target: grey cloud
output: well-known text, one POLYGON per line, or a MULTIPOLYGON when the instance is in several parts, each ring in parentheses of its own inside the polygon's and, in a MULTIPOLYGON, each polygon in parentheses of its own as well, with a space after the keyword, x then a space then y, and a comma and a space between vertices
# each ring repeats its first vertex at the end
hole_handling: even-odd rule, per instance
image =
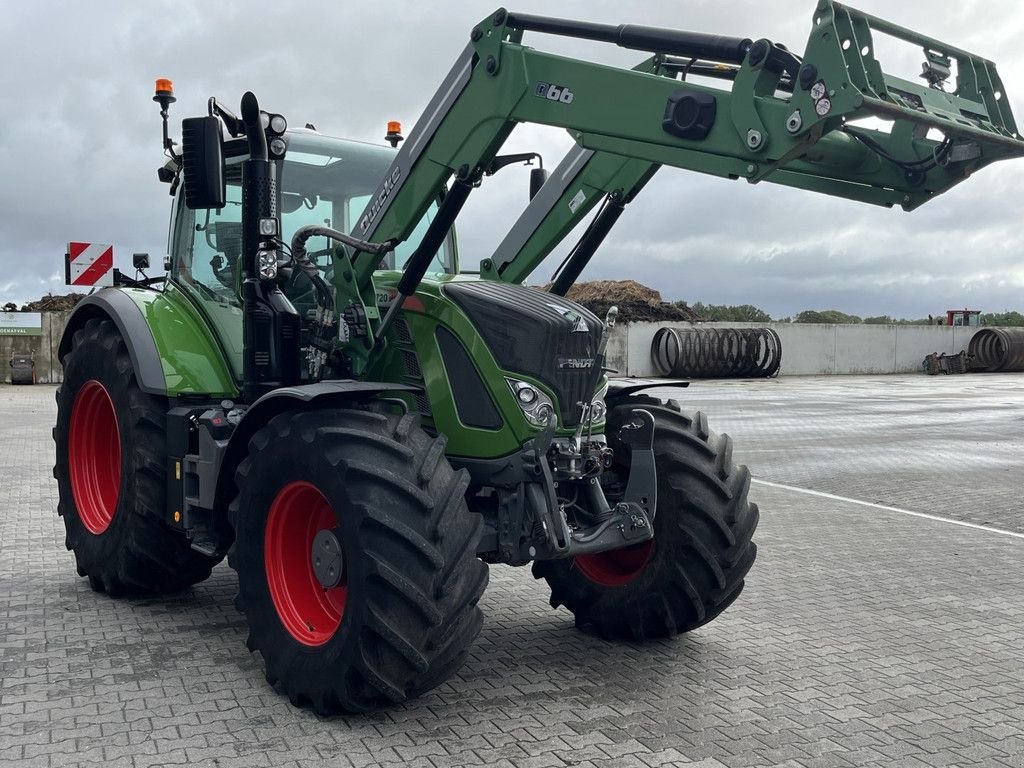
MULTIPOLYGON (((209 94, 233 105, 244 90, 255 89, 264 104, 299 124, 312 121, 324 132, 379 142, 389 118, 411 125, 467 40, 469 30, 492 6, 475 2, 391 3, 316 2, 259 6, 237 0, 212 3, 188 0, 137 3, 120 1, 99 3, 41 2, 7 7, 0 23, 0 45, 13 63, 0 71, 0 299, 26 300, 61 285, 61 257, 67 240, 114 242, 123 268, 134 250, 164 253, 170 201, 154 173, 160 164, 158 108, 150 101, 153 77, 173 77, 179 99, 171 114, 176 133, 181 117, 203 112, 209 94)), ((669 298, 759 304, 777 315, 826 306, 860 313, 921 315, 969 302, 989 311, 1024 305, 1019 236, 1018 162, 987 171, 912 216, 765 185, 755 187, 664 169, 628 212, 584 277, 634 278, 656 286, 669 298)), ((515 9, 613 23, 631 22, 762 37, 801 46, 809 29, 814 0, 712 2, 575 0, 557 4, 522 0, 515 9)), ((978 51, 997 61, 1015 107, 1024 94, 1024 11, 1008 1, 947 3, 860 1, 860 7, 894 21, 978 51)), ((479 191, 459 224, 463 257, 470 264, 489 254, 526 200, 527 174, 511 168, 479 191)), ((580 42, 534 37, 536 46, 621 66, 634 65, 643 54, 580 42)), ((570 143, 561 132, 526 126, 515 133, 509 149, 539 149, 552 167, 570 143)), ((545 280, 566 247, 561 247, 535 276, 545 280)), ((912 55, 897 62, 910 70, 919 65, 912 55)))

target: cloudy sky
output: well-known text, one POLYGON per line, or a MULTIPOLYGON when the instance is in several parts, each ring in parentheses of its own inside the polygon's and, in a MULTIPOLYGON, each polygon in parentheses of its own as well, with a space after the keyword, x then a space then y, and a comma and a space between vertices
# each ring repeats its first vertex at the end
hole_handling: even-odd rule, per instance
MULTIPOLYGON (((128 268, 132 251, 149 251, 157 264, 165 251, 169 200, 155 173, 161 162, 159 112, 151 97, 154 77, 171 77, 178 97, 172 116, 176 134, 182 117, 203 114, 208 95, 233 105, 247 88, 256 92, 265 108, 284 113, 294 125, 312 121, 324 133, 380 142, 386 120, 399 119, 410 127, 465 43, 470 28, 493 9, 491 3, 395 0, 381 3, 340 0, 267 4, 241 1, 36 2, 7 4, 0 20, 0 173, 0 302, 24 300, 63 290, 62 257, 68 240, 114 242, 120 266, 128 268)), ((1020 233, 1024 159, 995 166, 913 214, 869 207, 770 185, 752 186, 664 168, 627 212, 586 273, 585 278, 632 278, 658 287, 666 298, 715 303, 754 303, 778 317, 810 308, 834 308, 863 315, 921 316, 964 304, 989 311, 1024 308, 1024 273, 1020 233)), ((777 40, 802 51, 811 23, 813 0, 564 0, 515 0, 512 9, 610 23, 639 23, 777 40)), ((1024 116, 1024 9, 1008 0, 913 0, 899 3, 859 0, 858 7, 996 60, 1015 110, 1024 116)), ((489 254, 526 198, 527 170, 514 167, 476 193, 459 222, 463 261, 472 263, 489 254)), ((528 44, 612 64, 632 67, 643 55, 609 46, 531 35, 528 44)), ((539 149, 552 167, 570 143, 559 131, 525 127, 516 132, 508 150, 539 149)), ((903 68, 918 66, 912 54, 903 68)))

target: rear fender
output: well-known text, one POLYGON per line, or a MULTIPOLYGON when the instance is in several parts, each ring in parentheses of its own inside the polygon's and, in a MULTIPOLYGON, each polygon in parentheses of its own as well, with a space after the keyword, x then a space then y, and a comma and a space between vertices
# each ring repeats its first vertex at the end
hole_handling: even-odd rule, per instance
POLYGON ((104 289, 86 298, 78 303, 69 318, 58 348, 58 357, 62 364, 71 347, 74 334, 92 318, 109 319, 114 323, 125 342, 141 390, 149 394, 166 396, 166 383, 158 351, 151 332, 142 312, 134 301, 119 289, 104 289))
POLYGON ((196 395, 215 398, 235 397, 238 391, 227 362, 207 323, 180 291, 169 285, 164 291, 120 287, 104 289, 79 302, 69 319, 58 349, 61 362, 70 351, 74 335, 92 318, 108 319, 114 323, 125 342, 140 388, 146 393, 159 396, 196 395))

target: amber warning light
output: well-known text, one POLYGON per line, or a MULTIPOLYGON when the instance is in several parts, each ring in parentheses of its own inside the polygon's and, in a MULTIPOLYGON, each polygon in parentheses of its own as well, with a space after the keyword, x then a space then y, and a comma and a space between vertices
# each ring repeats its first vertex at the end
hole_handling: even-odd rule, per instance
POLYGON ((176 100, 173 94, 173 84, 170 79, 162 78, 158 78, 155 82, 155 90, 154 101, 161 102, 165 99, 167 103, 172 103, 176 100))
POLYGON ((160 113, 163 125, 163 145, 164 149, 172 153, 174 144, 168 134, 168 109, 170 105, 176 101, 173 91, 173 84, 171 80, 166 78, 157 78, 155 82, 155 94, 152 100, 158 103, 161 109, 160 113))
POLYGON ((398 143, 404 139, 401 133, 401 123, 398 121, 389 121, 387 124, 387 132, 385 138, 391 145, 393 147, 397 147, 398 143))

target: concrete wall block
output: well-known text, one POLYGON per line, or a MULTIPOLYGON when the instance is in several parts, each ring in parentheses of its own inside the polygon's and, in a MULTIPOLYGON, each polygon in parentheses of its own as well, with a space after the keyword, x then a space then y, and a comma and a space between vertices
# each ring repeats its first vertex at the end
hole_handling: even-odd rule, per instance
MULTIPOLYGON (((627 350, 626 369, 631 377, 646 377, 658 375, 653 363, 651 352, 652 343, 657 330, 663 326, 673 326, 677 324, 667 324, 648 322, 641 322, 624 325, 627 335, 627 350)), ((686 324, 678 324, 682 326, 686 324)))
POLYGON ((780 375, 825 375, 837 373, 836 340, 836 326, 832 325, 776 323, 770 326, 778 332, 782 345, 782 361, 780 375))
MULTIPOLYGON (((778 332, 783 345, 782 375, 879 374, 908 373, 920 371, 925 356, 932 353, 954 354, 966 349, 977 329, 935 326, 857 325, 829 325, 772 323, 767 325, 778 332)), ((657 375, 651 355, 652 340, 660 327, 688 327, 686 323, 657 323, 643 322, 619 326, 613 332, 609 345, 609 365, 627 376, 644 377, 657 375)), ((705 327, 763 327, 762 323, 701 323, 705 327)))
POLYGON ((945 326, 897 326, 897 337, 895 355, 895 373, 921 372, 925 357, 931 354, 953 354, 959 350, 955 348, 953 329, 945 326))
MULTIPOLYGON (((893 374, 896 370, 897 327, 890 325, 836 325, 835 338, 836 372, 846 374, 893 374)), ((920 368, 920 359, 916 365, 920 368)))
POLYGON ((628 325, 617 325, 609 335, 608 345, 606 349, 605 366, 619 372, 615 375, 624 376, 628 375, 628 325))
POLYGON ((962 351, 966 351, 969 347, 970 342, 974 336, 981 330, 980 328, 960 327, 952 327, 952 334, 953 339, 952 348, 952 353, 956 354, 962 351))

